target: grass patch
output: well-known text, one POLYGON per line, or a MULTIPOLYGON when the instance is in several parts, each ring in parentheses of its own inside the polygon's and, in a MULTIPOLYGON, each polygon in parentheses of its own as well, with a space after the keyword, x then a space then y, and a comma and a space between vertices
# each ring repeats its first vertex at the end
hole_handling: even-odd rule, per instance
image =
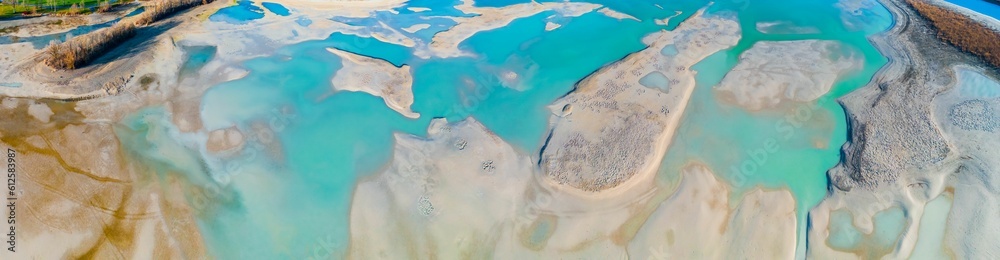
POLYGON ((930 21, 937 30, 937 36, 944 41, 965 51, 981 57, 988 63, 1000 68, 1000 32, 995 31, 966 16, 951 10, 919 0, 906 0, 920 15, 930 21))
POLYGON ((104 11, 112 6, 124 3, 122 0, 115 3, 105 0, 4 0, 4 4, 0 4, 0 18, 17 16, 23 14, 35 14, 48 13, 70 15, 104 11))

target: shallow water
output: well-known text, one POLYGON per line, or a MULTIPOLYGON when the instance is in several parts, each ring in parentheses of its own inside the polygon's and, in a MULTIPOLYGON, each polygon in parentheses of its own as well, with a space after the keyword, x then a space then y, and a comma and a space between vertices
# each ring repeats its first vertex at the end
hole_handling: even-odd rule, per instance
MULTIPOLYGON (((198 220, 212 254, 219 258, 251 258, 310 257, 318 253, 338 255, 346 248, 350 198, 357 179, 375 173, 390 159, 394 132, 424 136, 430 118, 445 117, 452 121, 473 117, 524 154, 537 154, 551 114, 545 107, 572 89, 574 83, 603 66, 645 47, 640 38, 654 31, 673 28, 704 5, 706 1, 595 1, 643 20, 617 20, 595 13, 559 21, 564 26, 552 31, 543 30, 552 11, 518 19, 503 28, 478 33, 459 45, 462 50, 473 53, 475 57, 421 59, 414 56, 412 49, 364 37, 335 33, 325 40, 309 41, 281 48, 272 55, 243 62, 250 75, 212 87, 202 99, 201 117, 207 130, 236 126, 249 137, 247 152, 232 158, 220 159, 197 149, 187 148, 202 158, 199 164, 174 165, 169 159, 146 154, 145 149, 132 149, 142 161, 209 178, 191 181, 217 183, 225 192, 227 200, 204 209, 198 220), (387 108, 381 99, 364 93, 350 92, 332 93, 331 79, 341 65, 340 59, 324 49, 331 47, 378 58, 399 66, 412 65, 414 99, 412 110, 422 115, 419 119, 408 119, 387 108), (674 15, 676 10, 683 13, 664 27, 653 22, 674 15)), ((889 19, 855 18, 834 7, 835 1, 793 2, 772 0, 759 2, 721 1, 711 6, 710 15, 738 15, 744 35, 739 46, 712 56, 696 66, 698 84, 683 123, 660 172, 664 178, 675 178, 683 164, 692 161, 705 162, 740 193, 757 186, 789 188, 798 201, 800 235, 804 230, 804 215, 826 192, 825 171, 838 162, 839 149, 847 134, 842 111, 833 99, 863 85, 885 61, 864 37, 887 28, 889 19), (738 54, 760 40, 818 39, 838 39, 862 53, 866 61, 864 69, 839 82, 826 98, 814 103, 773 111, 751 112, 719 102, 711 89, 737 61, 738 54), (767 35, 754 31, 756 21, 764 19, 786 20, 819 28, 822 33, 805 35, 767 35), (764 142, 773 138, 780 150, 758 153, 764 142), (754 173, 733 172, 749 162, 754 173)), ((457 1, 415 0, 396 10, 402 14, 389 20, 349 18, 337 17, 333 20, 360 26, 384 23, 397 28, 425 22, 433 27, 415 33, 423 40, 452 25, 447 22, 418 19, 429 13, 414 13, 405 7, 434 7, 434 15, 465 16, 452 7, 457 1)), ((175 143, 196 148, 205 137, 186 137, 181 141, 166 139, 156 132, 132 131, 119 137, 138 146, 157 146, 175 143)), ((246 0, 212 15, 211 21, 242 22, 263 17, 263 11, 246 0)), ((173 129, 168 120, 129 121, 130 129, 173 129)), ((661 85, 656 79, 646 79, 646 84, 661 85)), ((882 8, 871 14, 886 14, 882 8)))
POLYGON ((659 175, 669 177, 691 161, 706 162, 713 171, 732 185, 737 199, 742 192, 760 186, 771 188, 788 188, 797 201, 799 240, 797 257, 804 257, 804 242, 807 212, 826 196, 827 183, 826 172, 840 160, 840 148, 846 141, 846 118, 836 99, 864 85, 887 61, 867 40, 866 36, 888 29, 893 22, 887 9, 879 5, 857 17, 836 7, 837 1, 767 1, 721 1, 712 6, 711 12, 723 15, 738 13, 743 35, 738 45, 731 49, 711 56, 694 67, 697 72, 697 87, 659 175), (784 41, 806 39, 838 40, 864 57, 864 68, 837 81, 829 93, 814 102, 800 103, 774 109, 752 112, 719 100, 712 89, 738 61, 738 55, 760 41, 784 41), (820 33, 798 34, 764 34, 755 29, 758 22, 775 20, 788 21, 818 29, 820 33))
POLYGON ((1000 97, 1000 81, 995 80, 987 77, 978 72, 966 69, 958 69, 957 71, 960 82, 960 86, 957 88, 959 92, 960 96, 971 98, 984 98, 984 99, 1000 97))
POLYGON ((197 72, 215 56, 217 48, 214 46, 185 46, 183 49, 185 53, 185 60, 181 67, 180 74, 180 78, 190 75, 196 74, 197 72))
POLYGON ((111 26, 118 22, 121 18, 103 23, 80 26, 65 32, 37 36, 23 37, 17 37, 6 35, 0 36, 0 45, 17 43, 30 42, 35 49, 41 49, 53 42, 64 42, 75 36, 81 35, 100 29, 106 28, 111 26))
POLYGON ((925 207, 923 215, 920 222, 918 239, 910 258, 912 260, 918 260, 945 259, 949 258, 944 251, 943 245, 945 233, 947 226, 947 219, 952 205, 951 198, 945 195, 942 195, 930 201, 925 207))
POLYGON ((286 16, 290 15, 290 13, 289 9, 278 3, 268 2, 262 2, 261 5, 269 11, 277 15, 282 16, 286 16))
POLYGON ((236 5, 231 6, 220 9, 209 17, 210 20, 216 22, 225 22, 235 24, 245 24, 253 20, 259 19, 264 17, 264 12, 262 8, 254 5, 252 1, 248 0, 239 0, 236 5))

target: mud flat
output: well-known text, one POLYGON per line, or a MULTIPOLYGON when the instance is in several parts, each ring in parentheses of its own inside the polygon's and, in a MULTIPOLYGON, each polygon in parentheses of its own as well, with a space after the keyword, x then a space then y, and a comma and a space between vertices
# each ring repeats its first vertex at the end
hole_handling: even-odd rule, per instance
MULTIPOLYGON (((694 85, 694 73, 688 68, 710 54, 736 44, 740 34, 735 20, 698 14, 683 23, 674 32, 654 32, 644 39, 650 47, 603 68, 579 83, 577 89, 553 104, 553 127, 566 128, 555 131, 540 156, 551 155, 560 143, 552 140, 566 140, 584 135, 619 134, 610 148, 643 151, 634 153, 601 153, 610 147, 583 147, 576 151, 596 161, 635 162, 633 171, 649 170, 618 179, 617 187, 597 186, 590 190, 555 181, 532 155, 520 153, 472 118, 457 122, 433 119, 425 137, 396 134, 392 161, 379 173, 358 182, 352 201, 349 259, 366 259, 374 257, 417 258, 426 256, 519 259, 550 258, 570 258, 727 257, 792 258, 795 252, 796 222, 794 197, 786 190, 754 190, 731 203, 728 186, 705 167, 695 163, 683 170, 680 188, 660 191, 652 177, 667 146, 673 128, 694 85), (654 71, 673 81, 668 89, 652 88, 639 83, 639 78, 654 71), (668 45, 676 45, 680 52, 665 57, 661 50, 668 45), (590 123, 578 132, 568 124, 581 121, 590 123), (600 101, 620 107, 600 105, 600 101), (620 128, 601 132, 602 128, 620 128), (601 86, 595 82, 612 82, 601 86), (661 109, 666 104, 669 113, 661 109)), ((587 176, 601 177, 609 169, 598 166, 576 169, 587 176)), ((575 157, 565 157, 558 160, 580 160, 575 157)))
POLYGON ((436 119, 428 129, 429 135, 426 139, 397 133, 393 160, 387 170, 372 180, 360 183, 356 189, 351 214, 351 259, 367 259, 373 257, 410 258, 429 255, 450 256, 492 256, 493 247, 487 242, 511 238, 509 226, 501 223, 516 219, 517 205, 523 198, 525 189, 531 177, 532 165, 527 156, 517 154, 512 147, 491 133, 474 119, 449 124, 442 119, 436 119))
MULTIPOLYGON (((1000 158, 993 149, 983 149, 1000 142, 995 127, 998 118, 989 114, 1000 101, 996 96, 983 95, 957 96, 967 81, 961 75, 961 66, 970 68, 990 81, 1000 80, 1000 72, 980 59, 938 39, 933 27, 902 0, 881 1, 895 15, 895 26, 887 32, 875 36, 870 40, 891 60, 868 85, 840 99, 848 115, 850 136, 843 148, 842 162, 829 171, 830 191, 826 199, 811 211, 808 252, 811 257, 858 258, 909 258, 918 238, 925 205, 943 193, 954 194, 954 201, 947 218, 944 252, 959 259, 976 258, 989 258, 1000 255, 1000 246, 990 242, 1000 238, 1000 225, 994 217, 1000 210, 997 201, 1000 195, 996 188, 1000 175, 1000 158), (837 211, 846 211, 852 219, 846 228, 856 230, 864 237, 878 237, 876 247, 867 242, 862 246, 847 248, 836 246, 845 234, 842 229, 829 229, 837 211), (893 225, 901 226, 900 232, 888 237, 873 236, 877 231, 893 225), (876 216, 895 209, 904 212, 898 220, 886 221, 876 216)), ((992 85, 979 83, 974 86, 992 85)))
POLYGON ((342 58, 343 68, 337 71, 332 81, 335 90, 354 91, 364 92, 382 98, 388 107, 409 118, 418 118, 420 115, 410 110, 413 101, 412 85, 413 81, 410 66, 404 65, 397 67, 388 61, 364 56, 328 47, 327 50, 342 58))
POLYGON ((729 72, 715 89, 719 92, 721 98, 751 110, 757 110, 773 107, 785 102, 806 102, 815 100, 827 93, 838 79, 848 72, 861 69, 863 59, 854 56, 857 55, 836 41, 802 40, 803 41, 758 42, 740 56, 740 62, 729 72))
MULTIPOLYGON (((247 75, 238 63, 247 59, 273 53, 280 46, 307 40, 323 39, 342 27, 327 19, 318 19, 306 30, 291 18, 270 16, 242 25, 208 22, 207 17, 226 4, 222 0, 209 5, 197 7, 160 22, 90 66, 70 71, 51 70, 35 61, 42 53, 27 44, 0 45, 0 53, 15 53, 0 63, 0 107, 0 147, 16 149, 19 160, 19 203, 26 205, 18 211, 18 257, 50 259, 81 258, 164 258, 199 259, 210 256, 196 221, 210 213, 228 196, 210 181, 189 179, 174 168, 139 163, 152 161, 140 159, 121 136, 165 137, 179 133, 142 133, 150 129, 132 128, 122 119, 134 113, 144 120, 150 115, 139 110, 149 106, 165 106, 164 122, 174 122, 179 132, 202 139, 165 156, 190 156, 204 150, 222 156, 239 152, 245 145, 245 130, 230 126, 207 128, 200 121, 199 103, 204 92, 211 86, 247 75), (186 77, 181 71, 186 59, 188 46, 216 46, 217 50, 212 59, 186 77)), ((302 8, 308 17, 327 17, 333 14, 368 14, 373 7, 361 4, 347 4, 328 13, 302 8)), ((195 170, 201 170, 205 162, 192 159, 195 170)))
POLYGON ((717 259, 745 258, 750 259, 793 259, 795 254, 796 228, 795 201, 788 190, 767 191, 758 189, 748 192, 736 206, 730 204, 730 191, 728 185, 719 179, 705 166, 697 164, 690 164, 683 169, 681 175, 682 180, 675 194, 659 204, 656 210, 643 225, 628 246, 631 257, 639 259, 656 259, 667 258, 690 259, 694 258, 717 259))
POLYGON ((695 86, 694 73, 689 68, 711 54, 735 45, 739 39, 740 27, 735 21, 718 17, 708 18, 699 13, 681 24, 676 30, 653 33, 644 39, 649 47, 601 69, 579 82, 573 91, 550 106, 554 114, 550 120, 549 136, 542 149, 539 165, 550 181, 588 192, 601 191, 617 187, 633 178, 646 179, 658 168, 695 86), (656 73, 667 86, 663 88, 652 88, 642 85, 641 78, 656 73), (678 51, 678 55, 662 55, 661 50, 673 45, 678 51))
POLYGON ((693 164, 683 170, 681 185, 669 198, 653 205, 653 211, 647 214, 642 208, 656 199, 647 191, 594 200, 548 186, 530 157, 518 152, 473 118, 453 123, 434 118, 428 129, 427 138, 397 133, 393 159, 383 172, 359 183, 355 191, 351 212, 349 259, 367 259, 372 257, 417 258, 424 256, 529 259, 536 258, 581 257, 615 258, 698 257, 721 258, 743 256, 776 259, 792 259, 795 252, 796 220, 794 199, 788 190, 752 190, 738 202, 731 202, 728 186, 702 165, 693 164))

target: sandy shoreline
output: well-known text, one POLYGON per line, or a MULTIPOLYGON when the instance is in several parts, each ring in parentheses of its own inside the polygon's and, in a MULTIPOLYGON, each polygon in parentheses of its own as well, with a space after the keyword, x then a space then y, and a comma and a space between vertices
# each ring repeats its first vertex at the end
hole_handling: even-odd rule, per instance
MULTIPOLYGON (((689 256, 753 256, 765 258, 792 258, 795 252, 796 225, 794 200, 787 190, 769 191, 753 190, 738 203, 729 204, 728 186, 703 166, 693 166, 685 170, 679 188, 658 187, 653 178, 694 88, 694 74, 689 67, 711 54, 737 44, 740 29, 734 20, 716 17, 706 18, 699 13, 681 24, 677 30, 656 32, 643 39, 650 46, 601 69, 579 82, 575 90, 552 104, 552 130, 552 135, 540 156, 546 156, 562 145, 566 136, 598 135, 603 127, 630 126, 617 121, 622 116, 629 118, 628 110, 603 107, 605 113, 586 110, 601 108, 600 101, 613 102, 651 115, 657 124, 646 130, 660 130, 647 141, 640 136, 622 135, 624 145, 648 146, 648 153, 630 154, 628 160, 638 160, 634 174, 625 177, 614 186, 602 186, 600 191, 587 190, 554 180, 527 155, 519 153, 471 117, 457 123, 436 119, 429 125, 427 137, 397 134, 392 160, 384 171, 359 182, 352 201, 350 259, 365 259, 378 256, 393 258, 416 258, 432 255, 448 258, 466 256, 508 258, 628 258, 661 257, 665 254, 689 256), (651 72, 663 73, 666 78, 675 80, 668 90, 663 90, 642 85, 638 79, 651 72), (661 49, 672 44, 684 46, 677 56, 661 55, 661 49), (670 112, 659 115, 661 104, 670 112), (569 121, 580 126, 566 127, 569 121)), ((581 175, 598 173, 607 169, 598 167, 582 169, 581 175)), ((585 152, 599 153, 600 149, 581 149, 585 152)))
MULTIPOLYGON (((715 52, 737 45, 741 29, 736 21, 725 17, 704 17, 700 12, 671 31, 655 32, 642 40, 649 46, 591 74, 570 93, 553 104, 546 147, 534 155, 520 153, 472 117, 458 122, 433 119, 424 137, 396 134, 392 160, 381 172, 357 182, 350 213, 350 258, 489 257, 505 258, 644 257, 794 258, 796 236, 795 201, 789 190, 751 190, 739 201, 730 201, 730 188, 706 167, 695 162, 684 169, 677 190, 658 186, 654 178, 691 98, 695 84, 692 66, 715 52), (663 86, 650 87, 643 79, 658 74, 668 81, 663 86), (668 45, 678 48, 678 55, 661 54, 668 45)), ((30 83, 20 88, 0 88, 5 97, 2 112, 29 123, 22 131, 2 124, 1 143, 25 150, 29 162, 53 167, 25 173, 40 205, 76 205, 98 220, 113 221, 117 216, 106 211, 117 206, 137 219, 107 225, 135 233, 135 244, 117 251, 95 226, 74 226, 26 238, 31 250, 46 258, 63 258, 36 241, 57 239, 71 245, 93 240, 101 254, 169 251, 168 256, 195 258, 207 254, 193 219, 203 209, 187 207, 182 190, 193 187, 184 180, 138 180, 145 168, 126 162, 111 125, 138 108, 162 103, 179 131, 210 140, 197 144, 213 152, 234 152, 244 147, 244 133, 235 126, 204 125, 200 118, 199 103, 207 87, 247 75, 238 62, 267 55, 277 47, 358 29, 326 18, 330 16, 367 16, 373 11, 401 6, 405 1, 331 2, 296 0, 281 3, 301 10, 301 16, 269 17, 243 25, 204 22, 205 17, 225 4, 200 7, 171 19, 180 23, 152 37, 132 55, 74 72, 47 71, 22 60, 17 69, 0 75, 0 82, 15 81, 30 83), (218 46, 217 56, 200 70, 198 79, 177 77, 185 57, 182 46, 218 46), (89 205, 72 198, 87 195, 56 192, 76 183, 110 194, 89 205), (45 99, 85 99, 68 108, 45 99), (97 140, 101 149, 78 146, 74 140, 97 140), (298 17, 316 18, 308 29, 295 23, 298 17), (68 87, 62 85, 95 81, 103 83, 68 87), (47 77, 33 83, 34 72, 47 77), (171 233, 181 229, 191 237, 171 233), (136 201, 115 201, 122 196, 136 201)), ((1000 73, 938 41, 901 1, 883 0, 896 16, 897 26, 871 40, 891 61, 866 86, 840 100, 848 115, 850 140, 843 148, 844 160, 829 172, 831 193, 810 213, 809 256, 844 258, 907 258, 915 246, 925 203, 943 194, 955 197, 944 238, 955 257, 974 258, 1000 254, 990 243, 1000 232, 995 220, 975 218, 978 209, 1000 212, 995 189, 1000 155, 974 146, 999 144, 990 121, 981 111, 1000 111, 998 98, 961 97, 956 92, 962 79, 951 71, 967 69, 995 80, 1000 73), (853 216, 852 225, 874 243, 873 233, 880 225, 875 215, 900 207, 907 216, 904 230, 890 246, 844 249, 831 246, 827 239, 838 234, 831 213, 846 210, 853 216), (958 248, 966 243, 978 246, 973 249, 958 248)), ((382 98, 389 108, 414 119, 411 68, 335 49, 328 50, 341 58, 344 66, 329 81, 335 91, 361 91, 382 98)), ((477 8, 466 0, 458 9, 481 14, 435 36, 426 57, 462 56, 456 45, 477 32, 505 26, 514 19, 551 9, 571 18, 594 11, 620 19, 634 19, 600 5, 572 3, 531 3, 506 9, 477 8)), ((408 38, 373 33, 369 36, 404 44, 408 38)), ((796 101, 809 101, 819 92, 784 97, 796 101)), ((546 23, 546 29, 555 30, 558 24, 546 23)))
MULTIPOLYGON (((550 132, 538 163, 552 183, 571 186, 586 192, 609 191, 635 178, 646 179, 657 170, 695 87, 694 74, 689 68, 711 54, 735 45, 739 38, 739 26, 730 20, 718 18, 706 18, 700 13, 682 23, 675 31, 661 31, 645 37, 644 41, 649 47, 603 68, 582 80, 573 91, 550 106, 553 112, 550 122, 550 132), (640 79, 652 73, 662 77, 671 84, 666 90, 644 86, 640 79), (668 46, 679 46, 679 54, 668 56, 660 52, 668 46), (718 31, 721 36, 709 37, 718 31)), ((631 185, 623 185, 624 190, 631 185)))
MULTIPOLYGON (((930 24, 901 0, 884 0, 884 4, 894 16, 896 25, 889 31, 871 38, 872 43, 891 61, 873 77, 869 85, 849 94, 840 100, 848 115, 850 138, 844 146, 842 162, 828 173, 831 182, 830 193, 810 214, 809 255, 842 258, 909 258, 916 245, 925 205, 943 193, 963 193, 969 201, 963 206, 957 196, 948 218, 946 249, 959 259, 997 255, 1000 249, 980 242, 995 239, 997 224, 971 216, 982 209, 973 201, 995 201, 999 195, 982 191, 981 185, 991 185, 1000 162, 989 152, 967 148, 971 139, 993 143, 997 138, 970 137, 984 133, 954 135, 955 115, 936 112, 938 104, 953 108, 949 97, 962 81, 956 78, 955 67, 963 64, 976 68, 995 80, 1000 73, 977 58, 937 39, 930 24), (888 222, 882 221, 880 225, 901 225, 901 230, 888 243, 871 235, 880 222, 876 216, 894 208, 901 209, 906 217, 888 222), (834 249, 832 245, 846 241, 828 242, 833 237, 843 237, 842 228, 834 229, 833 225, 848 225, 862 233, 862 247, 850 249, 834 249), (854 218, 847 224, 835 224, 830 217, 833 212, 846 210, 854 218), (973 231, 969 226, 983 226, 987 228, 973 231), (985 184, 970 179, 987 180, 985 184)), ((988 103, 1000 101, 993 97, 988 103)))

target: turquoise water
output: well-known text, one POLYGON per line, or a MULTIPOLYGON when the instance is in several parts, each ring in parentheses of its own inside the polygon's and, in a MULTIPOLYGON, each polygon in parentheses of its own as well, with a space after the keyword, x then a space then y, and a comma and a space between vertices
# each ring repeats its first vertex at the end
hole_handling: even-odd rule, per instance
MULTIPOLYGON (((833 211, 830 215, 830 222, 828 228, 830 232, 826 242, 831 248, 845 252, 856 252, 869 258, 877 258, 892 251, 898 243, 908 223, 906 216, 902 209, 898 207, 893 207, 876 213, 871 219, 873 229, 871 233, 865 234, 858 230, 854 223, 854 217, 849 212, 842 210, 833 211)), ((925 215, 935 218, 932 214, 940 214, 938 211, 925 215)), ((935 234, 927 234, 932 240, 935 234)), ((933 219, 929 221, 938 221, 942 219, 933 219)), ((939 211, 941 209, 935 208, 931 210, 939 211)))
POLYGON ((977 12, 994 18, 1000 21, 1000 4, 996 3, 992 3, 982 0, 944 0, 946 1, 966 8, 977 12))
POLYGON ((65 32, 55 33, 44 35, 25 37, 16 37, 8 35, 4 35, 0 36, 0 45, 26 42, 30 42, 35 49, 41 49, 47 46, 54 41, 59 42, 64 42, 73 37, 78 35, 82 35, 96 30, 106 28, 116 23, 121 19, 114 19, 114 20, 98 24, 79 26, 65 32))
POLYGON ((836 165, 839 160, 841 146, 845 143, 847 135, 846 117, 836 99, 868 83, 870 79, 887 61, 867 40, 866 36, 888 29, 893 22, 888 10, 879 5, 873 10, 865 11, 863 17, 856 17, 835 7, 836 1, 794 1, 764 0, 760 1, 719 1, 711 7, 710 13, 725 15, 737 13, 742 30, 742 38, 737 46, 709 57, 692 68, 697 72, 697 87, 661 169, 660 176, 668 179, 675 178, 683 166, 693 161, 707 163, 713 171, 732 185, 736 199, 745 191, 758 187, 790 189, 796 200, 799 236, 798 258, 804 257, 807 212, 822 200, 827 190, 826 171, 836 165), (739 55, 758 41, 783 41, 804 39, 837 40, 864 57, 864 67, 837 82, 828 94, 816 101, 754 112, 719 101, 712 89, 738 61, 739 55), (755 31, 757 22, 776 21, 791 21, 799 25, 817 28, 820 33, 771 35, 755 31))
POLYGON ((264 17, 264 13, 263 9, 257 6, 253 5, 253 2, 249 0, 239 0, 236 5, 231 6, 220 9, 209 17, 210 20, 216 22, 225 22, 235 24, 245 24, 253 20, 259 19, 264 17))
POLYGON ((307 27, 313 23, 314 22, 310 19, 305 17, 300 17, 295 20, 295 22, 298 24, 302 26, 307 27))
POLYGON ((261 5, 269 11, 276 14, 280 16, 286 16, 290 15, 290 11, 285 7, 282 5, 278 3, 266 2, 262 2, 261 5))
POLYGON ((856 249, 863 241, 863 234, 853 225, 853 216, 849 212, 841 210, 831 212, 830 216, 830 220, 828 228, 830 233, 827 242, 830 247, 838 250, 849 251, 856 249))
MULTIPOLYGON (((545 106, 570 90, 576 81, 606 64, 643 48, 640 37, 660 28, 651 23, 625 22, 595 14, 589 14, 569 22, 557 32, 544 33, 544 16, 538 15, 516 20, 510 26, 477 34, 462 44, 461 48, 479 54, 477 58, 416 59, 409 48, 362 37, 335 33, 325 40, 304 42, 279 49, 271 56, 249 60, 243 64, 251 73, 245 78, 221 84, 210 89, 202 100, 202 119, 207 130, 236 126, 250 136, 248 152, 235 158, 205 160, 210 177, 235 194, 232 201, 212 208, 198 221, 213 255, 222 258, 298 258, 312 256, 317 240, 331 245, 328 253, 341 254, 346 246, 350 196, 358 178, 378 171, 390 158, 394 132, 423 135, 431 117, 442 117, 457 120, 472 116, 524 152, 538 150, 549 114, 545 106), (408 119, 387 108, 381 99, 364 93, 344 92, 320 99, 332 89, 329 80, 340 67, 339 58, 325 51, 329 46, 385 60, 397 65, 413 66, 415 102, 411 108, 422 115, 420 119, 408 119), (498 74, 512 70, 525 76, 514 82, 500 80, 498 74), (271 217, 274 212, 296 212, 277 217, 271 217)), ((139 128, 173 127, 162 121, 149 121, 139 128)))
POLYGON ((989 98, 995 98, 1000 97, 1000 82, 987 77, 977 72, 965 69, 957 70, 958 76, 961 81, 961 87, 958 88, 960 95, 964 97, 989 98))
MULTIPOLYGON (((423 136, 431 118, 444 117, 454 121, 473 116, 504 140, 526 154, 538 153, 550 114, 546 106, 573 89, 573 84, 601 67, 645 47, 640 39, 651 32, 673 28, 707 3, 702 1, 596 1, 643 20, 618 20, 594 13, 568 19, 560 29, 548 32, 543 29, 552 11, 518 19, 505 27, 479 33, 460 44, 462 50, 473 53, 475 57, 418 59, 412 49, 369 38, 337 33, 326 39, 300 43, 280 48, 271 55, 242 63, 250 72, 245 78, 213 86, 202 99, 201 116, 207 130, 237 126, 248 138, 246 152, 231 158, 218 158, 196 148, 203 137, 167 133, 176 132, 161 110, 144 111, 127 119, 118 137, 129 144, 133 156, 148 164, 160 174, 186 176, 194 186, 215 190, 221 201, 199 209, 199 225, 213 256, 220 258, 302 258, 315 256, 317 251, 336 256, 345 251, 351 194, 357 179, 377 172, 390 159, 394 132, 423 136), (340 67, 340 59, 324 49, 332 47, 385 60, 397 66, 412 65, 414 102, 411 108, 422 117, 410 120, 387 108, 381 99, 364 93, 342 91, 332 95, 331 78, 340 67), (147 153, 152 146, 172 147, 170 152, 181 160, 147 153), (676 10, 684 13, 663 27, 652 21, 673 16, 676 10), (517 77, 500 77, 514 73, 517 77)), ((771 0, 755 2, 717 1, 708 12, 713 15, 738 15, 744 35, 738 47, 714 55, 697 65, 698 86, 677 136, 660 172, 665 179, 677 174, 681 165, 691 161, 702 161, 734 186, 737 193, 759 186, 789 188, 797 199, 800 232, 804 232, 804 215, 826 192, 825 172, 838 161, 839 148, 847 134, 842 111, 834 99, 864 84, 885 61, 868 43, 864 36, 887 28, 890 20, 866 17, 855 20, 833 6, 835 1, 792 2, 771 0), (866 57, 865 68, 837 84, 826 99, 790 109, 751 112, 719 102, 711 89, 736 62, 737 55, 759 40, 839 39, 866 57), (821 33, 806 35, 765 35, 752 30, 757 20, 790 20, 820 29, 821 33), (775 152, 757 152, 771 139, 780 149, 775 152), (739 169, 749 161, 755 170, 741 173, 739 169), (801 120, 790 122, 785 118, 799 116, 801 120)), ((374 19, 334 17, 333 20, 359 26, 385 23, 397 28, 420 23, 434 24, 430 33, 416 36, 425 39, 450 25, 446 22, 419 18, 427 15, 466 16, 452 7, 457 1, 414 0, 399 9, 400 17, 376 13, 374 19), (414 13, 404 7, 435 7, 427 13, 414 13)), ((243 22, 264 16, 262 10, 245 1, 212 14, 212 21, 243 22)), ((666 88, 661 79, 649 78, 643 84, 666 88)))
POLYGON ((137 8, 125 16, 125 17, 129 17, 137 15, 142 13, 145 11, 145 7, 143 6, 139 6, 141 7, 137 8))
POLYGON ((192 75, 196 73, 215 56, 217 48, 214 46, 188 46, 183 48, 185 53, 185 60, 181 67, 180 76, 182 78, 187 75, 192 75))
POLYGON ((661 49, 661 54, 665 56, 674 56, 678 54, 678 51, 675 45, 671 44, 672 45, 668 45, 661 49))
POLYGON ((943 247, 946 228, 947 228, 947 220, 952 204, 951 198, 946 195, 940 195, 940 196, 928 202, 924 209, 919 226, 919 235, 914 250, 911 254, 910 260, 922 260, 945 259, 949 258, 943 247))

